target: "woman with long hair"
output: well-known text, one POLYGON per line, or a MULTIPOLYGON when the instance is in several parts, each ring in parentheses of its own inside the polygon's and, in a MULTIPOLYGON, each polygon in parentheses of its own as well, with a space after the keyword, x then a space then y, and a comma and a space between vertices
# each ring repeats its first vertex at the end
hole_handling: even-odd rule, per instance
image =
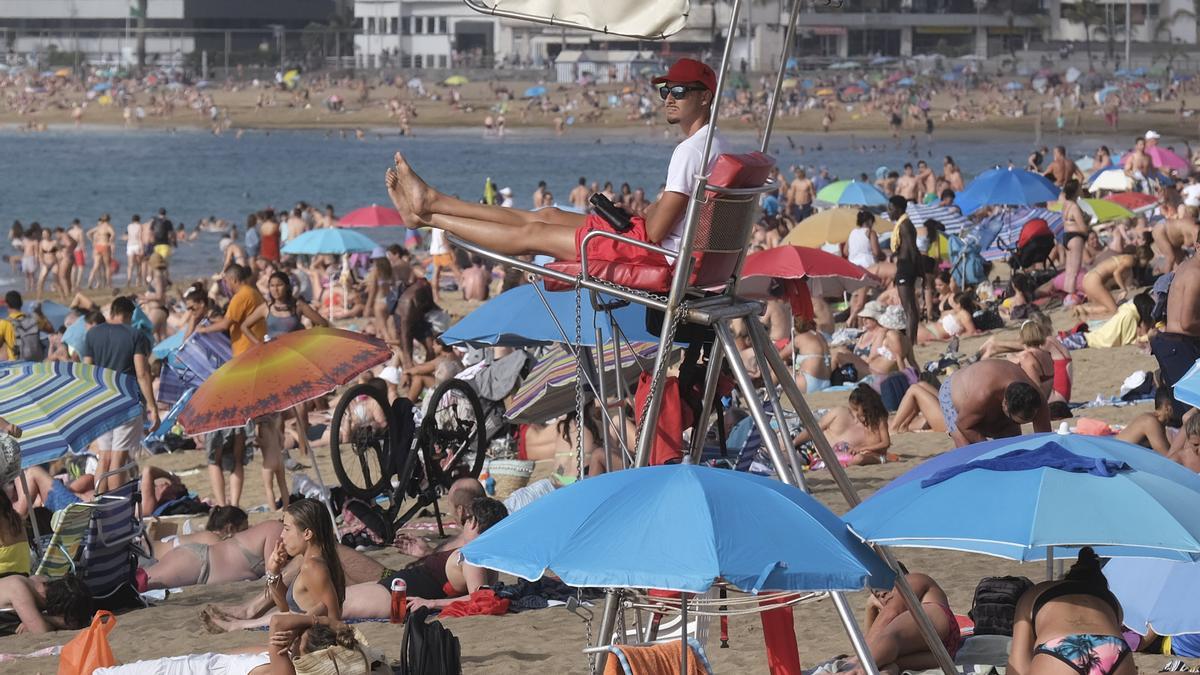
POLYGON ((0 577, 15 575, 28 575, 31 571, 31 559, 29 543, 21 516, 14 507, 15 483, 9 481, 0 492, 0 577))
POLYGON ((366 305, 374 321, 376 333, 380 338, 390 342, 395 342, 395 326, 392 314, 388 311, 389 299, 396 285, 392 266, 386 257, 380 257, 372 260, 372 266, 367 275, 365 282, 368 296, 366 305))
POLYGON ((268 591, 278 610, 282 612, 306 613, 340 619, 345 595, 345 575, 336 549, 338 542, 329 513, 321 502, 311 499, 302 499, 290 504, 284 511, 282 533, 273 553, 266 562, 266 572, 268 591), (282 583, 282 570, 291 558, 301 558, 300 572, 289 588, 282 583))
POLYGON ((1080 549, 1076 562, 1062 580, 1041 582, 1023 594, 1016 607, 1012 641, 1006 672, 1016 675, 1028 675, 1033 672, 1049 672, 1057 661, 1083 675, 1133 675, 1137 670, 1122 634, 1122 609, 1119 602, 1109 589, 1099 558, 1090 546, 1080 549))

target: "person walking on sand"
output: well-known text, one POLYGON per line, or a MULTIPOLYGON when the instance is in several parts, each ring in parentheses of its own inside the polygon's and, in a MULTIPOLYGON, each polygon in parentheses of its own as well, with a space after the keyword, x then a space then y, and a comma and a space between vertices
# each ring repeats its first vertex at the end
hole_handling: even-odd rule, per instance
MULTIPOLYGON (((415 173, 401 153, 395 153, 395 167, 387 171, 387 187, 393 202, 410 226, 427 225, 439 228, 505 255, 546 254, 561 260, 579 259, 579 247, 585 234, 593 230, 613 231, 606 220, 594 214, 577 214, 551 208, 534 212, 466 202, 432 189, 415 173)), ((685 214, 695 175, 706 172, 703 151, 712 104, 715 98, 716 76, 712 69, 698 61, 685 58, 677 61, 664 76, 653 79, 653 84, 662 85, 659 91, 668 123, 678 125, 687 137, 673 151, 663 196, 648 208, 646 219, 634 219, 634 227, 623 235, 675 251, 679 248, 685 214)), ((724 149, 718 134, 713 140, 711 157, 715 159, 724 149)))

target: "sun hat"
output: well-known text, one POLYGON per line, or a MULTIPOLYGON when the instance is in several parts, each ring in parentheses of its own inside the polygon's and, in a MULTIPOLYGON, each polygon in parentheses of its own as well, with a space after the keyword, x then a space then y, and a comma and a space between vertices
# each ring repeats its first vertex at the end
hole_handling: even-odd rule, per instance
POLYGON ((859 316, 861 317, 874 319, 878 321, 880 317, 884 314, 885 310, 884 306, 879 302, 874 300, 866 303, 863 308, 859 311, 859 316))
POLYGON ((370 257, 372 260, 386 257, 386 253, 385 249, 381 246, 375 246, 371 253, 370 257))
POLYGON ((892 330, 905 330, 907 326, 906 314, 901 306, 897 305, 892 305, 887 308, 878 320, 881 325, 886 328, 892 330))

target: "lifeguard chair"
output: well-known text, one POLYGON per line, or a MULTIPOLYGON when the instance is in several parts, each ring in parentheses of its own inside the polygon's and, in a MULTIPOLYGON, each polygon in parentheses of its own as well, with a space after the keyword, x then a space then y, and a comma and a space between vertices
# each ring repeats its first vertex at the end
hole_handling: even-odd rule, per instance
MULTIPOLYGON (((804 489, 802 466, 784 424, 773 426, 736 345, 732 321, 744 318, 772 412, 782 410, 775 384, 782 388, 848 502, 854 506, 859 498, 788 369, 756 317, 764 311, 762 302, 737 297, 738 280, 759 210, 759 197, 779 187, 771 179, 775 162, 766 155, 801 2, 793 1, 766 123, 758 153, 719 156, 708 174, 695 176, 678 253, 600 229, 583 237, 580 259, 541 266, 497 253, 451 235, 454 245, 543 279, 548 289, 577 292, 579 303, 585 291, 594 307, 603 308, 600 294, 647 307, 651 316, 660 316, 660 341, 646 403, 640 416, 634 466, 647 465, 655 439, 665 374, 671 364, 673 346, 682 338, 704 344, 707 355, 701 413, 695 421, 688 454, 697 458, 708 428, 719 378, 726 366, 740 389, 781 481, 804 489), (602 236, 676 260, 675 265, 629 264, 621 261, 588 259, 588 243, 602 236)), ((640 0, 464 0, 470 7, 485 14, 646 40, 661 40, 683 28, 690 8, 688 0, 661 0, 651 3, 640 0)), ((898 577, 900 590, 947 675, 957 673, 951 659, 908 584, 898 577)), ((840 616, 862 663, 872 675, 877 672, 847 601, 836 591, 833 596, 840 616)), ((727 39, 717 74, 716 95, 702 153, 706 160, 710 155, 733 42, 727 39)), ((599 647, 610 643, 620 606, 616 593, 608 592, 598 640, 599 647)), ((728 36, 734 33, 744 0, 733 0, 728 36)), ((882 553, 895 570, 895 560, 883 549, 882 553)), ((576 340, 582 328, 576 319, 576 340)))

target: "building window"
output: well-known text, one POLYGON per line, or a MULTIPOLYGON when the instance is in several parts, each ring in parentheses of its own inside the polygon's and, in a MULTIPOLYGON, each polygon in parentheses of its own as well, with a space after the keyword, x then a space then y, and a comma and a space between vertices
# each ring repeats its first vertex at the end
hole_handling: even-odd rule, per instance
POLYGON ((392 17, 389 21, 390 25, 389 34, 397 34, 398 22, 398 18, 392 17))
POLYGON ((412 67, 419 69, 423 67, 422 60, 422 55, 414 55, 414 61, 412 67))
POLYGON ((1151 3, 1147 4, 1147 15, 1151 18, 1157 18, 1159 15, 1159 3, 1151 3))
POLYGON ((411 34, 411 17, 403 17, 400 19, 401 35, 407 35, 411 34))
POLYGON ((440 34, 444 34, 448 33, 448 21, 446 17, 438 17, 438 31, 440 34))
POLYGON ((420 16, 413 17, 414 25, 414 34, 421 34, 425 33, 425 18, 420 16))
POLYGON ((447 57, 444 53, 438 56, 438 67, 443 69, 447 67, 447 57))
POLYGON ((367 20, 366 33, 370 34, 375 32, 375 18, 370 16, 367 20))

